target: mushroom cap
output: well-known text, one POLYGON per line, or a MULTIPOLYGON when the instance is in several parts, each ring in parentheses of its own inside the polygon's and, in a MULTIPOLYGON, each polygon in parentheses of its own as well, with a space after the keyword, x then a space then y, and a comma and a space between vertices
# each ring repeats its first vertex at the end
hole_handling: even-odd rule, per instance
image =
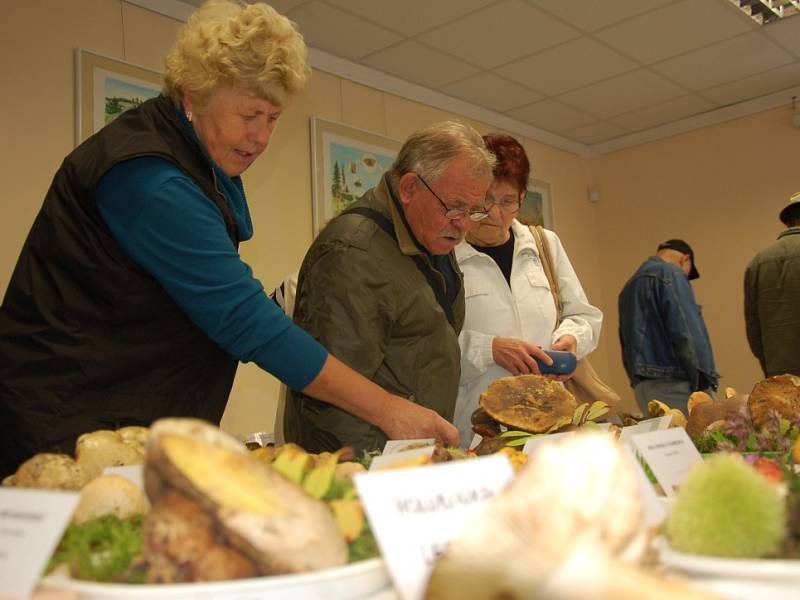
POLYGON ((563 418, 572 418, 577 405, 575 397, 558 382, 540 375, 522 375, 497 379, 481 394, 479 402, 488 415, 507 427, 537 433, 543 433, 563 418))

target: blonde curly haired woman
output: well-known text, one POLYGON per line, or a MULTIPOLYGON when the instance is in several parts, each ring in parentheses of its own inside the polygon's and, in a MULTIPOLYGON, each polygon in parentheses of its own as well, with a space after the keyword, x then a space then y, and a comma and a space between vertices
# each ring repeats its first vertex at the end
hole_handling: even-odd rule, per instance
POLYGON ((166 60, 164 94, 126 112, 69 154, 59 169, 23 248, 0 311, 0 474, 12 472, 20 461, 40 451, 72 451, 75 438, 85 431, 135 424, 144 426, 165 415, 193 416, 219 423, 240 361, 252 361, 290 386, 360 416, 384 430, 391 437, 437 437, 454 442, 456 429, 433 412, 391 395, 339 362, 279 310, 238 254, 238 244, 252 238, 253 228, 240 175, 265 151, 284 108, 309 78, 305 44, 294 24, 266 4, 211 0, 191 16, 166 60))

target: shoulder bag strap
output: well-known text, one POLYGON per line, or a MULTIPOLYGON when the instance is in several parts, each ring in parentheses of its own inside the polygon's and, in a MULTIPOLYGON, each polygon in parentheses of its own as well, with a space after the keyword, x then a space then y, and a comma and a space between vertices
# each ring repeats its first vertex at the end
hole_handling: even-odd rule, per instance
MULTIPOLYGON (((411 256, 418 269, 425 278, 428 284, 432 290, 438 303, 444 312, 451 326, 455 327, 455 321, 452 307, 447 301, 444 290, 438 281, 436 281, 434 274, 431 270, 425 263, 424 259, 418 255, 411 256)), ((397 242, 397 237, 391 222, 387 217, 379 212, 367 207, 356 207, 346 210, 344 214, 353 213, 361 215, 372 220, 393 239, 397 242)))
POLYGON ((558 280, 554 272, 552 260, 547 239, 541 226, 535 226, 531 225, 529 227, 536 243, 541 263, 546 276, 550 284, 550 286, 556 308, 556 328, 561 319, 562 308, 558 280))

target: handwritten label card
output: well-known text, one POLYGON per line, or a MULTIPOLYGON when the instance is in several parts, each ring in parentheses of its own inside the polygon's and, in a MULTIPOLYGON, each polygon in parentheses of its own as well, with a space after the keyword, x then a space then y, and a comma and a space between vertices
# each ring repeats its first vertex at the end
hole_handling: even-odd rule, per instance
POLYGON ((444 551, 449 541, 465 529, 492 497, 505 487, 513 477, 513 472, 507 457, 500 455, 457 461, 418 468, 366 473, 355 477, 355 484, 389 571, 399 595, 403 600, 419 600, 423 598, 429 575, 438 555, 444 551))
POLYGON ((435 446, 435 438, 426 438, 424 439, 389 440, 388 440, 384 447, 383 454, 389 454, 403 451, 410 446, 435 446))
POLYGON ((411 459, 421 456, 432 456, 436 447, 432 445, 410 450, 401 451, 397 451, 380 455, 373 458, 370 464, 369 470, 378 470, 386 467, 390 465, 411 459))
POLYGON ((80 495, 76 493, 9 488, 0 488, 0 580, 3 594, 14 597, 27 597, 32 593, 78 502, 80 495))
POLYGON ((636 425, 622 428, 619 439, 620 443, 625 444, 630 444, 633 436, 644 433, 648 433, 667 429, 671 421, 671 416, 665 416, 641 421, 636 425))
POLYGON ((543 445, 563 440, 574 435, 574 431, 557 433, 535 436, 528 439, 523 448, 523 453, 530 456, 543 445))
POLYGON ((678 486, 682 483, 691 467, 695 464, 702 462, 702 457, 682 426, 669 429, 636 435, 632 439, 632 443, 647 463, 667 496, 672 497, 676 495, 678 486))

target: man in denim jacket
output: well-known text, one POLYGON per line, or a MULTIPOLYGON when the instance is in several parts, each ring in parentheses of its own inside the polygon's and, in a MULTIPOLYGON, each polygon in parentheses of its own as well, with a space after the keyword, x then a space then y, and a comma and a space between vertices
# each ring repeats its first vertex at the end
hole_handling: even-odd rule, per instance
POLYGON ((659 245, 655 256, 649 257, 626 283, 619 296, 619 332, 624 366, 629 377, 638 405, 646 416, 649 400, 657 399, 686 413, 688 397, 693 391, 703 390, 711 394, 716 390, 719 376, 715 369, 711 344, 699 306, 696 302, 690 281, 699 277, 691 247, 684 240, 670 239, 659 245))

